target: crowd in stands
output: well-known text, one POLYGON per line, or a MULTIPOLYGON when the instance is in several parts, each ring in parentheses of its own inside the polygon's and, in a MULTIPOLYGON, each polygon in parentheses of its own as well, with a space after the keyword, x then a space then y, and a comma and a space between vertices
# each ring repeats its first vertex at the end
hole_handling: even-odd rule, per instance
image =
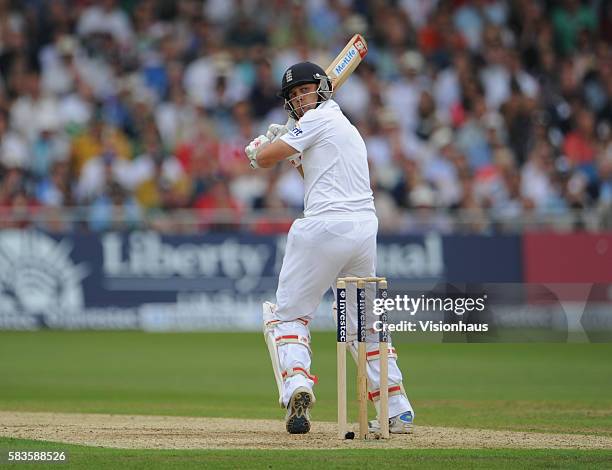
POLYGON ((235 228, 244 218, 257 221, 248 228, 261 233, 286 230, 290 220, 270 215, 303 208, 303 188, 300 176, 288 163, 271 170, 250 170, 243 147, 272 123, 284 123, 287 117, 277 93, 283 71, 291 64, 309 59, 325 67, 356 31, 365 35, 370 49, 366 60, 334 97, 366 141, 378 214, 383 232, 457 231, 454 214, 468 214, 468 231, 491 231, 491 220, 524 220, 582 210, 609 211, 612 201, 612 2, 569 0, 206 0, 0 0, 0 228, 36 224, 36 214, 56 214, 56 224, 47 229, 83 228, 92 231, 148 226, 165 231, 235 228))

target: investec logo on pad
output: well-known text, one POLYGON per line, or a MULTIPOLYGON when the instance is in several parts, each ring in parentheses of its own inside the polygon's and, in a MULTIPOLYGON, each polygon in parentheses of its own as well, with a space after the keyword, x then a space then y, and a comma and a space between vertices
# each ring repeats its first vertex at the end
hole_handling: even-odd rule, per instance
POLYGON ((346 67, 348 66, 351 61, 358 53, 355 47, 351 47, 347 52, 346 54, 340 63, 336 66, 334 70, 337 76, 341 74, 346 67))

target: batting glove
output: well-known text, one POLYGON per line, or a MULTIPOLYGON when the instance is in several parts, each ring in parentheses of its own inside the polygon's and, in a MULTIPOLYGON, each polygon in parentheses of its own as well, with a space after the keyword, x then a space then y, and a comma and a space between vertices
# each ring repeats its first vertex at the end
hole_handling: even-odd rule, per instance
POLYGON ((288 132, 287 126, 279 124, 271 124, 268 129, 265 135, 272 142, 274 142, 283 135, 288 132))
POLYGON ((285 125, 286 127, 289 131, 296 127, 297 121, 293 118, 289 117, 288 120, 285 125))
POLYGON ((249 159, 251 168, 255 169, 259 168, 257 161, 257 154, 265 147, 270 144, 270 139, 263 135, 260 135, 252 141, 245 147, 245 151, 246 155, 249 159))

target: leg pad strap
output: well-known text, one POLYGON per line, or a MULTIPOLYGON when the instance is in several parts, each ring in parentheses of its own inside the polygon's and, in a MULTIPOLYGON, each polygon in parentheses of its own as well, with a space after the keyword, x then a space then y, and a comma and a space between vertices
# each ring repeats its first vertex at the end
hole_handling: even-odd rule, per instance
POLYGON ((311 353, 310 344, 310 337, 294 334, 291 335, 287 335, 279 336, 275 338, 276 346, 278 347, 285 344, 299 344, 307 348, 310 354, 311 353))
MULTIPOLYGON (((380 352, 379 348, 374 350, 366 352, 366 357, 368 361, 372 361, 379 360, 380 352)), ((397 359, 398 356, 396 352, 396 348, 390 347, 388 349, 388 358, 390 359, 392 358, 397 359)))
POLYGON ((318 379, 316 375, 311 375, 306 369, 299 367, 293 367, 292 369, 288 369, 282 372, 283 381, 292 376, 298 375, 302 375, 311 380, 316 384, 318 383, 318 379))
MULTIPOLYGON (((405 395, 404 390, 402 384, 396 385, 395 384, 388 387, 388 393, 389 397, 397 395, 405 395)), ((380 389, 378 389, 368 393, 368 397, 370 401, 376 402, 380 400, 380 389)))

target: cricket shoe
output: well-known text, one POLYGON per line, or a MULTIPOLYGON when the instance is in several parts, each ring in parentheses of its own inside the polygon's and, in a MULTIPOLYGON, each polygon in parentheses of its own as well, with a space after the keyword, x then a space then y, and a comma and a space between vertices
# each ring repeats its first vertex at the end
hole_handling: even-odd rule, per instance
MULTIPOLYGON (((413 415, 411 411, 407 411, 389 419, 389 432, 392 434, 409 434, 413 433, 413 415)), ((380 432, 380 425, 377 419, 368 422, 369 432, 380 432)))
POLYGON ((308 433, 310 429, 310 408, 314 405, 315 399, 314 395, 311 390, 305 387, 298 387, 292 395, 288 406, 285 420, 287 432, 291 434, 301 434, 308 433))

